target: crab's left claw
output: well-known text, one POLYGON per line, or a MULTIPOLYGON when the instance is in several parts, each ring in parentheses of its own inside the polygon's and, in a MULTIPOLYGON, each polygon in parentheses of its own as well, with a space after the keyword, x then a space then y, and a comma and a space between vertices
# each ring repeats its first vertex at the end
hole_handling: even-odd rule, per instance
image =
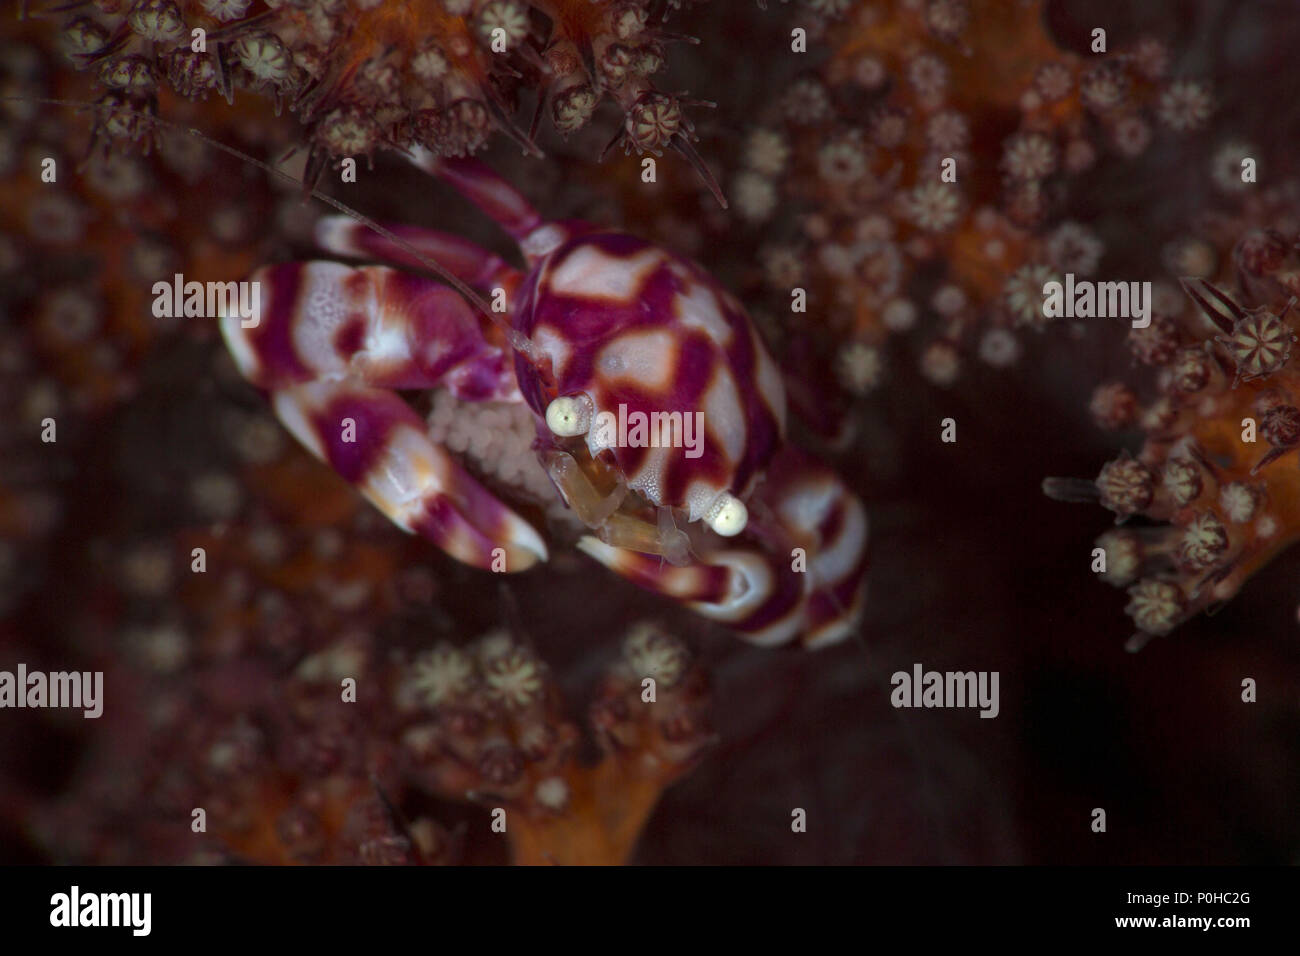
POLYGON ((787 445, 770 467, 767 480, 751 500, 750 519, 742 540, 748 547, 711 551, 683 567, 667 564, 660 556, 616 547, 589 535, 579 541, 580 549, 607 567, 643 587, 670 596, 703 615, 723 623, 753 643, 769 647, 799 638, 806 648, 822 647, 844 639, 857 629, 863 607, 867 566, 868 521, 862 504, 833 471, 787 445))

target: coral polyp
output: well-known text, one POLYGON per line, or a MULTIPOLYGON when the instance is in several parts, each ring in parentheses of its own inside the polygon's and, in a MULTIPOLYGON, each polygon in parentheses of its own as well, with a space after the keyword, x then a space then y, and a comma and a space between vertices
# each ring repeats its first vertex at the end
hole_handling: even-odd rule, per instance
MULTIPOLYGON (((969 356, 1003 368, 1019 358, 1013 340, 1022 330, 1043 331, 1042 284, 1056 274, 1092 274, 1106 249, 1095 230, 1061 217, 1071 182, 1103 163, 1133 162, 1158 135, 1187 135, 1204 126, 1214 102, 1203 82, 1170 76, 1164 43, 1151 37, 1128 40, 1109 50, 1104 29, 1091 50, 1062 50, 1045 30, 1043 3, 1020 4, 1013 17, 1001 2, 919 3, 900 1, 821 10, 829 59, 821 69, 796 81, 749 135, 732 189, 746 218, 762 224, 779 208, 804 210, 801 245, 812 274, 772 281, 780 292, 802 284, 826 322, 853 347, 881 348, 896 329, 888 316, 906 305, 933 318, 921 368, 935 384, 950 385, 969 356)), ((851 392, 863 388, 851 374, 845 382, 851 392)))
MULTIPOLYGON (((30 15, 59 19, 69 58, 78 68, 91 71, 102 89, 121 91, 132 109, 155 113, 163 91, 198 100, 215 93, 233 103, 236 95, 264 97, 297 113, 306 127, 309 182, 338 159, 373 155, 377 150, 422 147, 439 156, 467 156, 480 150, 499 132, 538 156, 535 137, 541 116, 547 115, 559 133, 568 136, 590 122, 601 100, 611 100, 624 115, 617 137, 639 152, 671 148, 686 156, 717 194, 712 178, 692 144, 696 137, 682 107, 698 101, 656 89, 653 78, 664 66, 666 44, 678 38, 650 20, 648 0, 595 3, 585 0, 423 0, 395 3, 344 0, 323 4, 308 0, 264 4, 235 0, 141 0, 135 4, 30 5, 30 15), (523 121, 518 113, 527 100, 534 101, 532 121, 523 121)), ((110 138, 141 142, 151 134, 145 123, 104 129, 110 138)))
POLYGON ((1167 317, 1134 335, 1134 354, 1154 369, 1159 396, 1136 414, 1147 436, 1136 457, 1125 453, 1103 466, 1092 488, 1053 480, 1044 485, 1049 493, 1063 498, 1094 497, 1122 521, 1138 514, 1157 523, 1128 532, 1122 540, 1108 534, 1097 542, 1110 559, 1112 546, 1120 541, 1123 572, 1104 575, 1113 585, 1130 586, 1128 610, 1139 630, 1128 646, 1136 650, 1152 635, 1165 634, 1196 613, 1219 606, 1239 592, 1248 578, 1300 537, 1300 479, 1294 466, 1300 438, 1300 381, 1291 361, 1300 263, 1300 233, 1296 232, 1293 191, 1272 190, 1242 205, 1236 216, 1218 220, 1218 240, 1227 246, 1213 251, 1219 277, 1183 279, 1189 309, 1176 321, 1167 317))

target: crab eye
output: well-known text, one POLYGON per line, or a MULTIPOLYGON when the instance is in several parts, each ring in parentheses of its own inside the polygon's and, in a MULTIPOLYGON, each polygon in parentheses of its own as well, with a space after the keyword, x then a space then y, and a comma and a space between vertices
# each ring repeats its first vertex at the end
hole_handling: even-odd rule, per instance
POLYGON ((724 492, 718 498, 703 519, 715 532, 724 537, 731 537, 743 531, 747 523, 748 513, 745 504, 736 497, 724 492))
POLYGON ((556 435, 562 437, 573 437, 584 434, 589 430, 591 420, 592 406, 591 400, 584 393, 574 396, 562 396, 555 399, 548 405, 545 416, 547 427, 556 435))

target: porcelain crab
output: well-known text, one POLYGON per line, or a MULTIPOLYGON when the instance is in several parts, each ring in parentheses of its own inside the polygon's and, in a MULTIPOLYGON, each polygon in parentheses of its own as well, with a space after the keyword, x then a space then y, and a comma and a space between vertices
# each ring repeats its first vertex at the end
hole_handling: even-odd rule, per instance
POLYGON ((268 395, 282 424, 401 528, 422 535, 460 561, 494 571, 523 571, 548 557, 548 547, 538 530, 430 438, 426 424, 397 390, 449 389, 461 401, 524 402, 536 418, 534 449, 562 499, 589 530, 577 543, 583 553, 639 585, 673 598, 757 644, 827 645, 854 633, 863 603, 869 526, 863 504, 833 470, 786 441, 786 401, 782 373, 739 301, 700 266, 666 248, 622 232, 579 221, 546 221, 516 189, 478 160, 437 158, 417 151, 414 162, 470 199, 516 241, 525 269, 454 235, 415 226, 395 226, 385 236, 344 215, 321 219, 315 236, 322 250, 341 258, 381 263, 357 266, 326 260, 277 264, 256 271, 263 303, 256 323, 223 317, 222 332, 241 372, 268 395), (429 260, 492 304, 482 309, 426 269, 429 260), (652 423, 650 437, 610 425, 630 420, 652 423), (699 440, 685 440, 696 421, 699 440))

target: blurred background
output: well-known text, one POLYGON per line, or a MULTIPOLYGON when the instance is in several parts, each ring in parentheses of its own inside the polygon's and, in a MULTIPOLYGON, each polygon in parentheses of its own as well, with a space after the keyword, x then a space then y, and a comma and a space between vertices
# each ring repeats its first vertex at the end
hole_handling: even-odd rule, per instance
MULTIPOLYGON (((868 394, 830 396, 844 442, 803 428, 800 438, 832 461, 869 508, 873 557, 865 619, 856 638, 822 652, 758 649, 596 567, 557 537, 549 565, 506 580, 467 568, 399 532, 293 443, 231 365, 214 330, 150 317, 147 275, 230 278, 261 262, 307 257, 313 206, 256 170, 185 139, 72 178, 91 141, 88 118, 66 107, 8 102, 0 118, 0 393, 0 515, 0 666, 106 672, 105 717, 51 711, 0 712, 0 863, 371 861, 343 848, 350 824, 332 825, 313 789, 383 793, 387 825, 417 847, 397 861, 506 862, 511 851, 488 827, 488 808, 443 793, 404 765, 397 742, 405 724, 380 695, 337 724, 297 723, 280 711, 305 707, 303 660, 343 647, 384 687, 438 640, 459 646, 501 627, 547 663, 560 717, 578 729, 573 762, 590 767, 604 752, 587 719, 630 623, 650 619, 689 648, 709 684, 713 737, 662 790, 629 857, 639 864, 1294 863, 1300 850, 1300 632, 1296 553, 1284 551, 1225 606, 1129 654, 1125 597, 1089 572, 1093 540, 1113 519, 1098 507, 1051 502, 1040 489, 1045 475, 1091 476, 1122 447, 1140 448, 1139 430, 1100 431, 1088 411, 1094 387, 1112 379, 1143 381, 1114 323, 1028 335, 1012 368, 973 362, 947 387, 921 371, 931 317, 881 346, 888 371, 868 394), (892 709, 889 676, 920 661, 927 669, 1000 671, 1001 712, 892 709), (52 201, 32 171, 43 148, 60 149, 68 201, 52 201), (204 805, 215 822, 204 840, 191 833, 189 808, 204 805), (239 810, 243 836, 225 837, 215 819, 239 810), (58 420, 57 445, 36 442, 45 415, 58 420), (189 554, 206 547, 209 571, 191 575, 189 554), (940 442, 940 419, 957 420, 957 443, 940 442), (808 811, 807 833, 790 832, 794 807, 808 811), (215 768, 215 746, 248 749, 215 768), (1107 833, 1090 831, 1094 807, 1107 810, 1107 833), (1241 702, 1241 681, 1258 682, 1258 703, 1241 702)), ((1157 138, 1135 161, 1102 160, 1076 177, 1054 212, 1105 237, 1104 276, 1131 279, 1161 273, 1160 249, 1219 201, 1207 169, 1216 147, 1232 139, 1254 143, 1270 183, 1293 177, 1300 19, 1291 3, 1173 2, 1049 2, 1046 33, 1059 48, 1084 53, 1096 24, 1113 39, 1151 34, 1166 43, 1175 72, 1208 81, 1217 112, 1196 139, 1157 138)), ((566 139, 543 127, 539 162, 499 135, 483 155, 546 212, 620 225, 688 252, 752 304, 760 325, 781 306, 756 265, 773 236, 789 235, 819 197, 791 192, 761 224, 719 208, 682 157, 668 152, 652 189, 621 150, 594 162, 621 119, 606 102, 591 125, 566 139)), ((703 41, 671 49, 662 87, 716 100, 716 110, 694 110, 700 154, 730 194, 751 128, 799 75, 820 68, 854 21, 833 22, 803 60, 780 54, 807 7, 714 0, 674 13, 668 24, 703 41)), ((325 190, 379 220, 433 224, 509 253, 509 246, 463 201, 380 149, 352 186, 325 175, 325 190)), ((301 137, 299 119, 256 90, 239 90, 233 109, 217 96, 198 106, 164 93, 160 114, 271 160, 301 137)), ((62 14, 0 26, 0 70, 7 96, 98 96, 58 51, 62 14)), ((825 356, 852 332, 814 313, 807 336, 825 356)), ((580 804, 565 812, 599 817, 601 801, 632 800, 619 788, 580 804)), ((1005 3, 1008 35, 1038 29, 1024 10, 1005 3)), ((797 359, 799 331, 785 327, 778 355, 797 359)))

